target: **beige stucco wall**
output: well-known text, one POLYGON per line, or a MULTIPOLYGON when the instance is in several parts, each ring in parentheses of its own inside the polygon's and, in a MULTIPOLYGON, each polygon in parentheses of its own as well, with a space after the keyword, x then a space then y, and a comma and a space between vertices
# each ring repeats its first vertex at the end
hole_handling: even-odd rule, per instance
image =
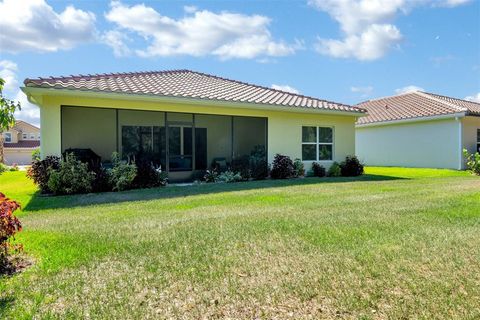
POLYGON ((413 167, 446 168, 459 169, 461 161, 460 142, 460 122, 454 118, 444 120, 426 121, 367 127, 357 127, 356 132, 356 148, 357 154, 362 161, 371 166, 390 166, 413 167))
MULTIPOLYGON (((301 158, 301 142, 302 126, 330 126, 334 128, 334 161, 343 161, 346 156, 355 154, 355 117, 348 115, 335 115, 315 113, 295 113, 291 112, 238 108, 231 106, 210 106, 190 104, 166 103, 151 101, 137 101, 113 99, 77 97, 65 96, 46 96, 41 99, 41 124, 42 132, 41 136, 42 156, 61 153, 61 126, 60 122, 61 114, 60 105, 81 106, 87 106, 107 108, 159 111, 186 112, 208 114, 268 117, 268 158, 270 163, 276 153, 286 154, 293 158, 301 158)), ((333 161, 324 161, 323 164, 328 167, 333 161)), ((306 162, 306 168, 309 170, 311 162, 306 162)))
POLYGON ((15 127, 21 131, 20 135, 19 136, 19 140, 38 140, 38 134, 40 134, 40 129, 34 126, 24 122, 17 122, 15 126, 15 127), (27 138, 23 138, 22 134, 27 134, 27 138), (34 138, 31 137, 32 133, 34 136, 34 138))
POLYGON ((480 129, 480 117, 466 117, 462 120, 463 128, 463 145, 462 147, 467 149, 470 153, 472 153, 476 152, 477 138, 477 129, 480 129))

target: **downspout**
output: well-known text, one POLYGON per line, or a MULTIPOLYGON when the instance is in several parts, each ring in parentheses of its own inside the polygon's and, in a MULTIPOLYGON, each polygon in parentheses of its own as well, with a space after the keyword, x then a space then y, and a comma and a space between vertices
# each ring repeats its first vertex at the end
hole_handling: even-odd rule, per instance
POLYGON ((463 159, 463 126, 462 119, 461 117, 457 117, 455 118, 458 123, 458 143, 459 147, 458 158, 459 156, 458 170, 463 170, 463 164, 464 160, 463 159))

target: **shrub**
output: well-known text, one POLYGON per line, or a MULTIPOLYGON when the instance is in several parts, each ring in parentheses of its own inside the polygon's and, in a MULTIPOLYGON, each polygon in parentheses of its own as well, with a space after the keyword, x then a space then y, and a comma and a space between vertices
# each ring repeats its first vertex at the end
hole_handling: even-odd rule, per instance
POLYGON ((246 156, 242 156, 234 159, 232 161, 230 170, 236 173, 239 173, 243 180, 247 180, 251 177, 250 164, 250 158, 247 154, 246 156))
POLYGON ((337 177, 341 176, 341 170, 340 166, 337 162, 333 162, 328 171, 327 175, 330 177, 337 177))
POLYGON ((263 180, 267 178, 269 174, 269 166, 268 162, 264 159, 255 158, 251 158, 250 160, 250 164, 251 178, 255 180, 263 180))
POLYGON ((112 191, 120 191, 127 190, 133 188, 133 182, 137 174, 137 167, 133 164, 121 160, 119 155, 116 151, 112 155, 112 161, 113 167, 107 170, 109 182, 112 187, 112 191))
POLYGON ((0 163, 0 174, 1 174, 7 170, 7 167, 2 163, 0 163))
POLYGON ((364 171, 364 167, 360 162, 356 156, 347 156, 345 160, 340 165, 341 171, 341 175, 347 177, 358 176, 362 175, 364 171))
POLYGON ((216 169, 211 169, 213 170, 207 170, 203 178, 205 182, 210 183, 214 183, 218 181, 219 174, 218 173, 216 169))
POLYGON ((160 167, 156 168, 150 161, 146 160, 140 160, 135 163, 137 167, 137 173, 135 178, 133 184, 135 188, 148 188, 164 186, 166 185, 168 181, 166 172, 162 172, 160 167))
POLYGON ((60 166, 57 170, 51 169, 50 176, 48 182, 48 187, 53 193, 58 195, 63 194, 68 194, 87 193, 92 191, 92 184, 96 175, 88 169, 88 165, 77 160, 73 154, 66 154, 65 159, 60 162, 60 166))
POLYGON ((305 171, 303 162, 300 159, 296 158, 293 163, 294 167, 295 174, 293 174, 297 177, 303 176, 305 175, 305 171))
POLYGON ((294 165, 290 157, 284 155, 276 154, 273 161, 272 166, 271 172, 270 174, 273 179, 284 179, 292 177, 296 174, 295 173, 294 165))
POLYGON ((228 183, 244 181, 244 179, 240 173, 236 173, 230 170, 229 170, 222 173, 218 176, 218 181, 220 182, 224 182, 228 183))
POLYGON ((313 162, 312 165, 312 171, 314 176, 317 177, 325 177, 326 175, 326 171, 325 167, 324 167, 320 164, 316 162, 313 162))
POLYGON ((92 184, 92 192, 107 192, 112 190, 112 185, 110 184, 109 177, 108 173, 106 168, 101 165, 98 166, 92 169, 92 171, 94 174, 94 180, 92 184))
POLYGON ((60 165, 60 158, 56 156, 48 156, 43 160, 39 160, 33 161, 32 166, 28 169, 27 173, 27 177, 33 180, 35 184, 39 187, 42 193, 48 193, 52 191, 48 187, 48 183, 51 172, 58 169, 60 165))
POLYGON ((15 164, 11 164, 13 165, 8 168, 8 169, 10 172, 14 172, 19 171, 19 167, 18 164, 14 163, 15 164))
POLYGON ((12 213, 20 207, 18 203, 14 201, 9 199, 2 193, 0 193, 0 270, 5 269, 8 263, 7 258, 12 249, 15 250, 20 250, 22 249, 21 245, 13 246, 10 242, 12 238, 13 240, 16 233, 21 231, 22 227, 20 222, 17 217, 15 217, 12 213))
POLYGON ((476 152, 475 154, 470 154, 465 148, 463 151, 465 159, 466 159, 466 164, 469 171, 476 175, 480 175, 480 153, 476 152))
POLYGON ((253 149, 250 155, 249 163, 251 179, 252 178, 255 180, 262 180, 268 177, 269 171, 269 165, 266 159, 266 151, 265 146, 261 145, 256 145, 253 149))
POLYGON ((32 157, 32 163, 33 161, 37 161, 41 160, 41 156, 40 149, 38 148, 34 150, 31 155, 32 157))

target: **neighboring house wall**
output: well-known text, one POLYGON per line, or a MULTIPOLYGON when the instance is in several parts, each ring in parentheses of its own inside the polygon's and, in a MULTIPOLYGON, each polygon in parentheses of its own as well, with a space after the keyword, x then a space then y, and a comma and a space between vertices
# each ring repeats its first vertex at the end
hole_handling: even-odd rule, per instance
POLYGON ((463 143, 462 148, 466 148, 471 154, 477 151, 477 130, 480 129, 480 117, 466 117, 462 120, 463 128, 463 143))
POLYGON ((40 139, 40 129, 23 121, 17 121, 14 127, 3 133, 5 138, 5 133, 9 133, 11 136, 11 141, 5 141, 4 148, 4 162, 8 165, 16 164, 23 165, 27 165, 31 163, 32 153, 36 148, 34 145, 38 145, 37 141, 40 139), (24 141, 27 141, 25 146, 24 141))
POLYGON ((379 126, 367 126, 365 127, 357 126, 356 133, 356 150, 360 160, 371 166, 391 166, 445 168, 459 169, 461 161, 460 142, 460 122, 454 119, 447 120, 423 121, 400 124, 395 124, 379 126))
MULTIPOLYGON (((303 113, 301 107, 298 113, 283 111, 277 111, 239 108, 235 106, 214 106, 146 101, 120 100, 97 98, 69 97, 58 97, 48 96, 43 98, 41 108, 41 125, 42 129, 41 142, 42 157, 54 154, 59 155, 62 149, 61 105, 71 106, 100 107, 107 113, 115 108, 122 109, 179 112, 201 114, 236 115, 241 116, 268 117, 268 161, 271 162, 276 153, 282 153, 294 158, 301 158, 302 126, 328 126, 334 128, 334 160, 322 162, 327 167, 334 161, 343 161, 347 155, 355 155, 355 117, 350 115, 335 115, 303 113)), ((98 143, 102 145, 105 150, 105 156, 116 147, 116 141, 112 142, 110 136, 101 142, 93 140, 103 139, 100 134, 96 134, 91 137, 87 130, 98 130, 100 125, 110 126, 110 122, 105 123, 98 119, 91 119, 89 127, 79 128, 83 134, 87 135, 93 144, 98 143)), ((306 162, 306 170, 310 168, 311 162, 306 162)), ((63 128, 64 132, 69 132, 70 128, 63 128)), ((286 107, 285 110, 291 110, 291 107, 286 107)), ((75 134, 71 131, 69 135, 75 134)), ((68 144, 63 143, 66 148, 68 144)))
POLYGON ((40 129, 23 121, 18 121, 15 126, 19 133, 19 137, 18 139, 22 141, 29 140, 39 140, 40 133, 40 129))

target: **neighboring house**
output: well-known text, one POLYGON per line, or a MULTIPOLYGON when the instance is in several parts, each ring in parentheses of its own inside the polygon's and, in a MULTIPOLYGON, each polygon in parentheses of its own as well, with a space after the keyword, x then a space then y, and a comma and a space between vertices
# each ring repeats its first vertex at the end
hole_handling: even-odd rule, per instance
POLYGON ((367 110, 367 116, 359 119, 356 126, 356 151, 360 159, 370 166, 392 166, 446 168, 459 169, 465 168, 462 149, 466 148, 471 153, 480 150, 480 104, 473 102, 419 91, 395 96, 371 100, 359 104, 356 106, 367 110))
POLYGON ((347 155, 355 154, 355 121, 365 112, 355 107, 290 93, 186 70, 126 73, 31 79, 25 79, 23 89, 30 101, 40 106, 42 135, 42 156, 57 155, 70 148, 90 148, 104 160, 110 160, 111 154, 117 150, 123 158, 146 157, 167 171, 171 180, 186 180, 215 164, 226 166, 236 159, 255 153, 259 155, 266 154, 267 161, 271 163, 276 153, 303 159, 308 169, 313 161, 318 161, 328 168, 333 161, 343 161, 347 155))
POLYGON ((31 163, 32 159, 32 152, 36 149, 40 147, 40 129, 37 127, 26 122, 18 120, 10 130, 3 132, 4 144, 4 160, 5 164, 10 165, 16 164, 21 165, 27 165, 31 163))

